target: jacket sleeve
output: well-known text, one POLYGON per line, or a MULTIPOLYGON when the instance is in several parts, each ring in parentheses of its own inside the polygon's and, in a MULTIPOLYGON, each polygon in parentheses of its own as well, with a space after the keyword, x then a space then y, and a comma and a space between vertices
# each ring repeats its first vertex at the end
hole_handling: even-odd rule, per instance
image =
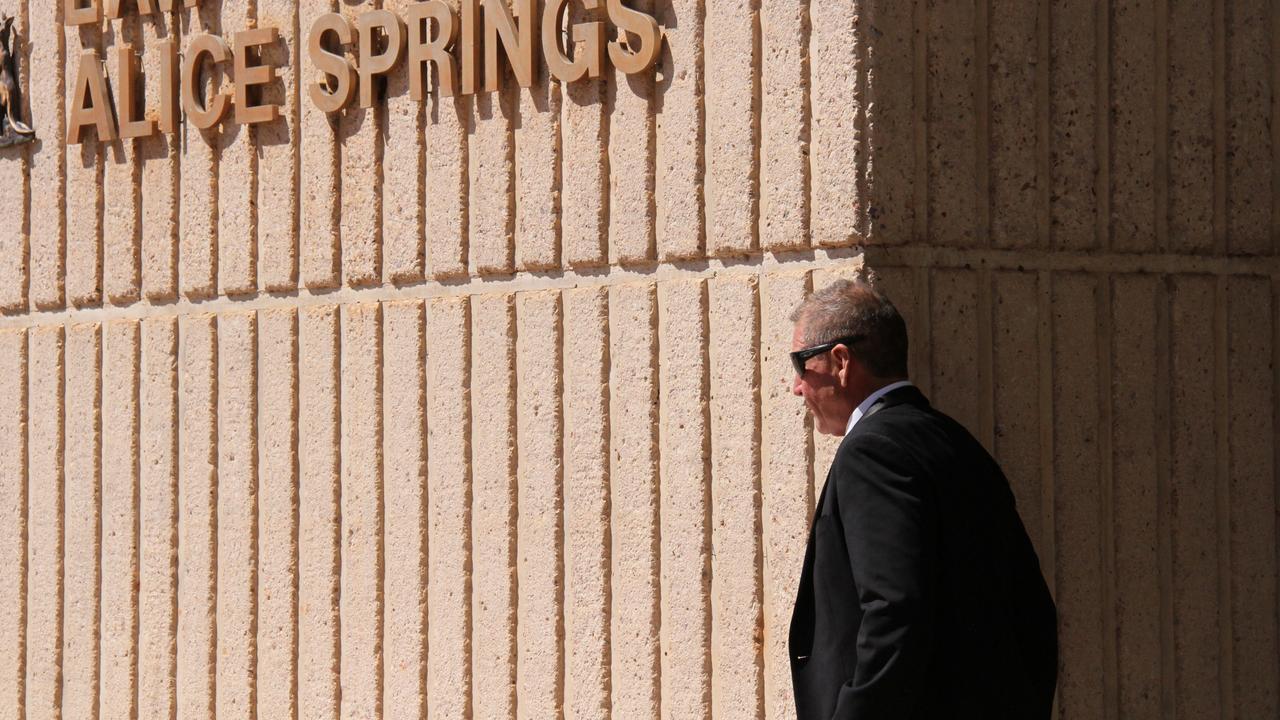
POLYGON ((834 475, 839 513, 862 616, 857 642, 857 663, 852 676, 840 688, 833 720, 887 720, 910 717, 915 700, 922 692, 931 657, 936 614, 938 527, 936 493, 908 453, 887 437, 863 432, 853 437, 838 454, 834 475))

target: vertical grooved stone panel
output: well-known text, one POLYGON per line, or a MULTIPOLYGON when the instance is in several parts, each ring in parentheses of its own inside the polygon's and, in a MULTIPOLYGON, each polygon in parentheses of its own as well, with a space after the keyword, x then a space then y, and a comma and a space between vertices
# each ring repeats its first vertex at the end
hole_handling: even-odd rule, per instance
MULTIPOLYGON (((215 182, 217 193, 218 288, 221 295, 237 295, 253 293, 257 290, 257 200, 256 194, 257 154, 261 150, 256 140, 256 126, 235 123, 233 107, 227 115, 216 138, 217 169, 215 182)), ((247 28, 251 21, 249 3, 222 0, 219 20, 224 39, 234 52, 241 52, 234 42, 234 34, 247 28)), ((232 71, 226 81, 229 85, 234 79, 232 71)), ((278 218, 271 218, 271 223, 278 222, 278 218)))
POLYGON ((978 203, 988 202, 987 188, 979 186, 979 179, 975 177, 976 147, 976 116, 989 110, 977 107, 975 95, 976 74, 990 69, 975 67, 976 3, 970 0, 928 0, 927 72, 928 76, 928 156, 929 240, 942 245, 971 247, 983 243, 978 226, 978 203))
MULTIPOLYGON (((759 231, 761 246, 767 250, 802 248, 808 244, 810 214, 809 197, 810 183, 809 108, 805 97, 810 91, 808 75, 811 67, 804 51, 808 36, 810 4, 795 0, 784 2, 765 2, 760 5, 761 42, 760 103, 760 188, 761 200, 759 231)), ((846 100, 839 108, 845 118, 824 116, 824 145, 847 143, 850 153, 832 149, 834 156, 844 155, 848 163, 841 173, 849 179, 857 179, 852 147, 865 139, 855 132, 854 122, 861 113, 857 105, 846 100), (850 125, 844 137, 831 138, 828 132, 833 124, 838 128, 842 119, 850 125)), ((845 238, 855 226, 850 214, 862 200, 855 188, 839 204, 822 206, 827 227, 842 224, 846 227, 820 233, 823 240, 845 238)), ((865 66, 848 57, 848 68, 831 68, 819 62, 822 72, 865 73, 865 66)), ((845 82, 832 89, 832 94, 855 91, 856 85, 845 82)), ((836 52, 851 53, 859 44, 852 41, 839 48, 838 41, 836 52)), ((845 7, 822 4, 817 7, 825 13, 833 9, 843 14, 845 7)), ((835 188, 827 181, 821 187, 828 193, 835 188)), ((824 39, 830 42, 834 39, 828 34, 824 39)))
MULTIPOLYGON (((384 124, 381 129, 384 140, 382 193, 383 263, 385 280, 395 283, 419 281, 423 278, 425 254, 424 231, 425 223, 424 186, 426 182, 424 171, 423 123, 424 103, 413 99, 409 93, 409 62, 403 57, 386 77, 385 109, 382 114, 384 124)), ((403 18, 405 9, 413 4, 408 0, 388 0, 383 6, 403 18)))
POLYGON ((517 294, 517 409, 518 467, 517 618, 518 664, 517 668, 518 716, 532 720, 557 717, 562 706, 563 666, 562 598, 563 568, 561 553, 563 542, 561 437, 563 425, 561 401, 562 366, 561 361, 562 314, 559 292, 549 291, 517 294))
MULTIPOLYGON (((563 264, 572 267, 604 264, 607 259, 607 166, 605 152, 608 134, 604 113, 605 81, 601 78, 585 78, 577 82, 565 85, 562 90, 561 143, 561 210, 560 214, 563 264)), ((584 11, 571 4, 568 11, 571 19, 580 21, 584 11)))
POLYGON ((434 719, 458 719, 472 716, 473 663, 477 662, 471 651, 472 613, 471 498, 471 450, 466 431, 470 426, 470 303, 466 297, 430 299, 427 308, 427 356, 428 432, 428 545, 429 549, 428 636, 428 713, 434 719))
POLYGON ((469 238, 469 268, 473 275, 503 274, 513 271, 515 204, 514 149, 512 134, 512 120, 516 113, 517 100, 513 91, 514 77, 505 74, 503 85, 497 92, 480 92, 474 96, 468 131, 469 189, 468 207, 478 211, 468 214, 469 238))
MULTIPOLYGON (((320 74, 304 47, 299 47, 300 72, 298 76, 301 97, 299 142, 300 146, 300 220, 299 254, 301 285, 311 288, 327 288, 339 285, 341 258, 337 209, 341 207, 337 135, 337 115, 330 115, 317 108, 307 95, 310 84, 318 81, 320 74)), ((297 0, 299 33, 309 37, 317 17, 337 9, 336 0, 297 0)))
POLYGON ((63 679, 61 712, 67 717, 91 717, 98 707, 100 547, 101 459, 101 391, 99 382, 101 369, 101 327, 96 324, 79 324, 68 327, 66 343, 65 427, 66 437, 65 499, 63 503, 65 583, 63 589, 65 608, 63 635, 63 679))
POLYGON ((1111 232, 1113 249, 1119 251, 1145 251, 1155 247, 1155 146, 1165 139, 1156 137, 1154 99, 1155 95, 1154 76, 1155 40, 1153 28, 1155 3, 1161 0, 1113 0, 1111 39, 1112 106, 1110 112, 1112 158, 1110 172, 1113 185, 1110 190, 1112 203, 1111 232))
POLYGON ((298 651, 298 717, 336 720, 339 710, 340 498, 340 373, 338 309, 332 305, 299 310, 299 422, 298 651))
MULTIPOLYGON (((140 244, 142 293, 149 301, 172 300, 178 293, 178 252, 180 197, 180 160, 182 132, 163 133, 157 128, 155 135, 135 140, 135 159, 140 168, 137 175, 141 188, 141 237, 140 244)), ((141 20, 141 43, 136 47, 144 82, 138 84, 148 108, 159 108, 161 91, 162 56, 160 46, 161 42, 174 42, 176 51, 180 46, 179 23, 174 14, 155 13, 141 20)))
POLYGON ((673 280, 658 285, 660 414, 659 418, 661 569, 662 708, 664 717, 708 717, 711 712, 711 590, 709 420, 706 398, 709 392, 707 302, 705 280, 673 280))
POLYGON ((1029 2, 1000 3, 989 15, 989 87, 990 145, 988 157, 990 164, 990 188, 977 187, 978 202, 991 202, 991 241, 994 246, 1014 248, 1035 246, 1036 240, 1036 104, 1030 101, 1035 92, 1037 3, 1029 2))
POLYGON ((789 359, 793 334, 790 314, 809 290, 809 277, 805 272, 776 273, 762 276, 760 288, 761 324, 760 351, 761 422, 761 507, 763 540, 764 666, 764 715, 772 720, 789 717, 795 710, 787 644, 792 610, 808 534, 810 511, 813 505, 810 455, 812 448, 804 401, 791 393, 795 375, 789 359))
POLYGON ((545 270, 559 267, 560 261, 560 144, 561 84, 548 81, 535 83, 531 88, 520 89, 514 134, 515 158, 515 244, 516 268, 522 270, 545 270))
MULTIPOLYGON (((103 158, 110 143, 100 138, 96 129, 85 129, 81 144, 65 146, 67 169, 65 191, 66 231, 66 299, 68 305, 78 307, 96 305, 102 301, 103 215, 103 158)), ((66 67, 64 72, 66 108, 73 106, 80 60, 85 53, 93 53, 98 63, 104 62, 102 31, 99 25, 65 26, 66 67)), ((45 137, 44 142, 64 142, 60 139, 45 137)))
MULTIPOLYGON (((339 219, 344 283, 349 286, 366 286, 381 284, 381 249, 382 231, 381 218, 383 201, 381 165, 383 139, 378 120, 384 113, 385 93, 378 93, 375 88, 373 108, 362 108, 357 98, 341 112, 335 114, 340 162, 339 185, 339 219)), ((355 29, 358 16, 374 8, 364 4, 356 5, 339 2, 339 10, 355 29)), ((354 57, 358 44, 358 40, 352 43, 350 57, 354 57)))
MULTIPOLYGON (((744 254, 756 250, 759 244, 758 237, 760 174, 757 138, 760 123, 758 98, 759 48, 756 31, 759 21, 759 8, 755 0, 716 0, 706 5, 706 25, 715 28, 709 52, 705 54, 707 145, 706 185, 707 255, 712 256, 744 254)), ((845 168, 840 177, 851 174, 845 168)), ((831 214, 839 211, 833 207, 831 214)))
POLYGON ((1156 301, 1157 281, 1152 277, 1120 276, 1113 279, 1111 322, 1114 329, 1111 389, 1114 412, 1112 439, 1115 498, 1114 525, 1117 596, 1121 599, 1116 608, 1118 657, 1119 717, 1140 720, 1156 720, 1160 717, 1157 699, 1161 694, 1160 657, 1159 594, 1158 516, 1159 508, 1155 432, 1152 424, 1156 411, 1156 379, 1152 371, 1152 358, 1157 354, 1156 301))
POLYGON ((1226 120, 1227 130, 1225 194, 1228 202, 1226 224, 1229 253, 1271 255, 1272 237, 1271 220, 1274 210, 1273 195, 1262 191, 1271 185, 1274 169, 1271 123, 1276 122, 1271 103, 1279 88, 1272 86, 1272 71, 1278 58, 1273 55, 1270 24, 1277 13, 1274 4, 1256 0, 1226 2, 1226 120))
POLYGON ((977 438, 982 436, 979 420, 980 389, 978 379, 979 273, 969 270, 938 270, 933 273, 933 290, 929 314, 933 340, 930 365, 932 375, 931 402, 956 420, 977 438))
POLYGON ((565 683, 564 712, 566 720, 589 720, 607 716, 610 705, 609 645, 610 641, 609 468, 609 419, 608 294, 605 288, 575 288, 563 292, 565 374, 563 381, 564 443, 563 447, 564 477, 564 607, 565 683))
POLYGON ((1056 592, 1061 642, 1058 704, 1064 718, 1102 718, 1102 622, 1100 604, 1105 580, 1100 565, 1101 503, 1111 501, 1100 496, 1098 434, 1110 430, 1097 424, 1098 397, 1096 280, 1086 275, 1065 274, 1055 277, 1053 288, 1053 374, 1055 514, 1056 524, 1056 592))
POLYGON ((178 322, 172 318, 153 318, 142 321, 141 374, 139 385, 139 423, 141 431, 139 488, 138 669, 138 717, 172 718, 177 712, 177 660, 179 473, 178 322))
MULTIPOLYGON (((912 96, 908 90, 913 84, 913 47, 912 4, 901 0, 865 0, 861 14, 865 15, 864 27, 876 27, 881 33, 867 49, 866 88, 875 94, 875 102, 866 107, 865 134, 867 165, 865 171, 870 240, 876 244, 903 243, 914 239, 915 208, 912 200, 916 158, 913 146, 915 109, 912 96), (879 93, 878 87, 899 88, 897 92, 879 93)), ((815 201, 812 209, 816 220, 826 209, 815 201)), ((815 184, 826 180, 814 173, 815 184)), ((816 84, 811 93, 818 92, 816 84)))
POLYGON ((1228 381, 1228 437, 1230 512, 1229 536, 1232 577, 1232 630, 1235 707, 1223 709, 1238 718, 1264 717, 1280 704, 1276 679, 1280 676, 1277 631, 1276 513, 1275 461, 1274 370, 1268 361, 1273 355, 1272 338, 1260 330, 1273 326, 1271 287, 1265 278, 1234 278, 1229 281, 1226 296, 1219 301, 1227 303, 1228 381))
POLYGON ((709 280, 711 480, 712 563, 711 584, 712 625, 713 707, 718 718, 757 718, 763 715, 762 613, 760 471, 759 345, 760 331, 756 278, 749 277, 709 280))
MULTIPOLYGON (((306 44, 311 28, 299 25, 299 3, 295 0, 256 0, 255 24, 260 28, 277 28, 278 40, 259 49, 260 62, 274 66, 275 79, 260 88, 259 103, 278 105, 279 118, 271 122, 254 125, 252 130, 257 152, 255 171, 258 260, 257 279, 259 287, 268 291, 288 291, 296 288, 298 283, 300 145, 302 129, 299 104, 310 104, 305 83, 314 77, 299 72, 301 58, 307 55, 306 44)), ((283 707, 261 701, 262 707, 283 707)))
MULTIPOLYGON (((0 154, 0 187, 7 188, 6 202, 0 208, 0 222, 8 230, 0 236, 0 311, 21 311, 27 308, 30 277, 29 254, 31 229, 30 218, 32 189, 29 180, 31 168, 31 150, 19 147, 0 154)), ((2 11, 13 19, 12 36, 26 39, 31 37, 27 4, 21 0, 6 0, 2 11)), ((30 60, 29 43, 10 42, 10 51, 22 68, 21 75, 14 78, 18 83, 18 91, 24 101, 29 90, 30 60)), ((14 106, 13 117, 25 122, 31 120, 28 113, 22 106, 14 106)), ((16 711, 16 701, 12 704, 16 711)))
POLYGON ((477 717, 515 717, 517 706, 517 571, 516 562, 518 507, 517 503, 516 424, 516 339, 515 308, 510 295, 485 295, 472 299, 471 324, 472 339, 471 386, 484 390, 472 396, 471 434, 474 457, 472 468, 472 546, 473 570, 472 616, 474 620, 473 655, 474 690, 473 711, 477 717))
POLYGON ((298 717, 297 646, 299 474, 298 431, 298 321, 295 307, 258 311, 257 383, 258 421, 258 559, 256 651, 257 670, 255 691, 258 717, 278 716, 288 719, 298 717))
POLYGON ((1173 681, 1178 715, 1206 717, 1219 713, 1218 678, 1220 659, 1218 629, 1220 614, 1231 610, 1218 605, 1218 535, 1216 531, 1215 456, 1215 434, 1206 430, 1214 414, 1212 345, 1215 298, 1213 278, 1177 275, 1172 281, 1170 318, 1172 345, 1170 352, 1172 373, 1171 400, 1171 456, 1170 482, 1173 540, 1173 581, 1175 678, 1167 679, 1173 681))
POLYGON ((26 718, 48 720, 59 717, 62 696, 63 582, 63 448, 63 411, 64 343, 62 326, 47 326, 31 330, 28 335, 29 383, 27 547, 26 649, 24 694, 26 718))
MULTIPOLYGON (((468 269, 469 210, 468 206, 469 178, 468 118, 474 111, 474 100, 468 96, 444 97, 436 90, 425 107, 424 130, 426 188, 425 192, 426 214, 426 251, 428 276, 436 279, 465 275, 468 269)), ((449 0, 450 7, 457 11, 458 0, 449 0)))
MULTIPOLYGON (((656 242, 658 259, 665 261, 700 257, 705 245, 704 209, 705 127, 703 106, 705 15, 705 0, 671 0, 656 7, 656 18, 663 31, 664 43, 658 59, 657 91, 662 97, 662 111, 655 119, 656 242)), ((603 146, 603 137, 593 139, 593 146, 603 146)), ((571 85, 568 92, 572 99, 575 95, 575 86, 571 85)))
POLYGON ((62 188, 66 177, 67 151, 65 136, 65 44, 62 20, 63 3, 57 2, 30 2, 29 35, 24 44, 30 46, 29 60, 31 67, 42 68, 31 75, 29 105, 31 126, 39 129, 40 138, 30 152, 30 184, 34 191, 31 196, 29 261, 30 265, 29 294, 32 307, 44 309, 63 307, 65 285, 66 193, 49 190, 62 188))
MULTIPOLYGON (((179 258, 180 293, 190 298, 201 298, 215 295, 218 291, 218 267, 219 253, 217 232, 219 224, 218 202, 219 198, 217 152, 221 130, 217 126, 202 131, 183 118, 179 126, 181 162, 179 175, 181 191, 178 216, 180 229, 179 258)), ((182 37, 179 66, 190 51, 191 38, 200 34, 223 35, 221 12, 225 0, 209 0, 196 8, 184 9, 179 13, 182 37)), ((229 73, 225 67, 220 71, 212 68, 207 57, 203 62, 204 72, 211 73, 212 82, 229 83, 229 73)))
MULTIPOLYGON (((1214 162, 1212 34, 1214 3, 1170 3, 1168 37, 1168 92, 1169 250, 1177 252, 1204 252, 1212 248, 1214 162)), ((1261 147, 1249 150, 1261 154, 1261 147)))
POLYGON ((218 350, 217 369, 218 476, 215 493, 217 510, 216 549, 216 632, 217 654, 216 701, 218 718, 252 718, 255 713, 256 648, 258 539, 257 534, 258 492, 256 432, 257 327, 254 313, 231 312, 219 315, 217 325, 218 350))
POLYGON ((177 691, 178 713, 181 718, 214 718, 216 713, 217 607, 217 488, 218 476, 217 419, 217 342, 216 319, 212 314, 183 317, 179 322, 180 349, 178 358, 180 403, 179 456, 179 479, 178 566, 180 574, 178 585, 177 691))
POLYGON ((611 538, 612 611, 610 621, 612 716, 618 718, 658 718, 660 704, 658 478, 657 434, 656 297, 652 284, 616 285, 609 288, 609 346, 611 538))
POLYGON ((377 302, 342 307, 341 364, 341 546, 340 614, 341 638, 341 712, 344 720, 382 718, 384 581, 382 448, 381 315, 377 302))
POLYGON ((1068 249, 1086 249, 1096 247, 1096 214, 1098 210, 1095 182, 1098 172, 1096 144, 1096 113, 1106 111, 1096 107, 1095 71, 1096 61, 1095 13, 1107 11, 1090 0, 1052 0, 1050 12, 1050 141, 1050 230, 1052 247, 1068 249))
POLYGON ((26 550, 27 532, 27 429, 28 417, 27 388, 27 334, 25 330, 6 330, 0 333, 0 436, 8 440, 0 446, 0 649, 0 719, 19 720, 24 717, 24 683, 27 564, 26 550))
POLYGON ((1038 325, 1036 277, 1029 273, 1002 272, 993 274, 993 371, 994 446, 990 450, 998 460, 1014 494, 1020 518, 1042 561, 1046 550, 1041 542, 1045 530, 1041 527, 1040 434, 1040 417, 1038 411, 1039 384, 1050 380, 1038 376, 1038 357, 1035 341, 1038 325))
MULTIPOLYGON (((107 301, 119 306, 135 302, 140 297, 140 252, 142 207, 141 160, 138 153, 140 140, 124 139, 103 146, 104 164, 102 183, 104 195, 103 246, 103 288, 107 301)), ((116 94, 121 84, 115 50, 127 43, 145 55, 140 16, 127 12, 123 19, 112 22, 103 43, 105 69, 116 94)), ((134 83, 143 102, 147 97, 142 81, 134 83)), ((138 66, 146 62, 138 56, 138 66)))
MULTIPOLYGON (((607 202, 608 261, 615 264, 649 261, 654 258, 655 224, 653 216, 655 183, 655 159, 654 76, 647 72, 634 75, 623 74, 606 61, 602 69, 607 81, 603 106, 608 117, 607 156, 606 160, 609 189, 607 202)), ((631 9, 651 14, 654 8, 652 0, 635 0, 630 5, 631 9)), ((613 39, 614 29, 606 24, 606 41, 613 39)))
POLYGON ((426 717, 426 608, 427 577, 425 337, 424 307, 422 301, 412 300, 384 304, 384 385, 393 390, 383 394, 385 473, 386 603, 385 630, 386 676, 384 683, 385 715, 390 718, 426 717))

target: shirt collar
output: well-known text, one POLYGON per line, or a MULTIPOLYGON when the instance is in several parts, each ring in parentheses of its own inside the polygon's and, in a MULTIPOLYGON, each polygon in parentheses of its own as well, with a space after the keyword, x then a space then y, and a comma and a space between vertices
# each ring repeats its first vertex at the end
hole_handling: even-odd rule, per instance
POLYGON ((905 380, 892 383, 881 388, 872 393, 860 403, 851 415, 846 427, 846 435, 852 430, 857 423, 878 400, 888 393, 899 388, 913 385, 910 381, 905 380))

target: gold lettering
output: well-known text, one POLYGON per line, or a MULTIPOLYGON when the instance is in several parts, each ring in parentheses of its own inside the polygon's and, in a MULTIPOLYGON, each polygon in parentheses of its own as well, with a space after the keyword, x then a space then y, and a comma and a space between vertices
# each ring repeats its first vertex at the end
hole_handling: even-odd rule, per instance
POLYGON ((137 84, 138 62, 137 54, 130 44, 125 43, 116 48, 118 75, 116 84, 117 88, 117 106, 119 121, 119 134, 123 138, 147 137, 155 133, 156 126, 154 121, 146 118, 138 119, 138 107, 137 84))
POLYGON ((410 97, 416 101, 422 101, 425 95, 427 62, 436 62, 438 91, 445 96, 453 96, 456 92, 456 87, 453 57, 447 50, 455 40, 458 32, 456 18, 451 8, 440 0, 429 0, 409 5, 405 12, 405 19, 409 28, 408 53, 410 80, 410 97), (431 28, 433 20, 436 28, 434 35, 431 28))
POLYGON ((375 94, 374 80, 377 75, 384 74, 392 68, 399 59, 405 46, 405 29, 398 15, 386 10, 374 10, 361 14, 357 19, 359 42, 358 64, 359 86, 359 106, 366 108, 372 108, 375 94), (375 53, 374 43, 376 31, 380 31, 386 37, 386 48, 381 52, 375 53))
POLYGON ((648 69, 656 60, 661 42, 660 30, 655 19, 650 15, 628 8, 622 4, 622 0, 606 0, 606 7, 609 18, 618 29, 620 39, 609 43, 608 52, 612 64, 620 71, 626 74, 633 74, 648 69), (631 34, 639 39, 638 48, 632 47, 631 34))
POLYGON ((117 136, 113 115, 107 100, 108 94, 101 64, 93 50, 82 52, 73 103, 68 121, 67 144, 80 144, 83 140, 84 130, 90 126, 95 126, 99 142, 109 142, 115 140, 117 136))
MULTIPOLYGON (((572 60, 561 46, 560 31, 568 0, 547 0, 544 12, 541 31, 544 56, 551 74, 564 82, 575 82, 585 75, 594 78, 602 74, 604 47, 604 22, 585 22, 572 25, 572 39, 574 46, 572 60)), ((598 9, 598 0, 584 0, 583 5, 588 9, 598 9)))
POLYGON ((347 106, 351 101, 355 91, 356 71, 349 59, 341 51, 340 47, 352 43, 354 32, 348 20, 336 13, 326 13, 317 18, 313 25, 308 44, 310 58, 315 67, 332 80, 322 79, 312 83, 307 90, 315 106, 323 112, 335 112, 347 106), (324 48, 324 36, 330 32, 337 36, 339 53, 330 52, 324 48))
POLYGON ((203 56, 208 55, 214 66, 231 59, 231 52, 226 42, 220 37, 208 34, 200 34, 193 37, 188 47, 182 70, 182 105, 189 121, 198 129, 208 129, 221 122, 229 108, 227 95, 220 87, 220 73, 213 78, 210 91, 206 95, 202 103, 198 92, 204 89, 204 79, 200 69, 203 56))
POLYGON ((100 6, 98 0, 89 0, 87 5, 82 4, 85 0, 64 0, 64 24, 70 26, 97 23, 100 18, 100 6))
POLYGON ((536 48, 536 37, 534 30, 536 23, 533 7, 533 0, 515 0, 518 25, 514 20, 505 0, 482 0, 484 28, 485 76, 484 89, 491 92, 499 89, 501 73, 498 57, 499 39, 519 85, 527 88, 533 84, 534 74, 533 58, 536 48))
POLYGON ((249 51, 277 42, 279 29, 272 27, 243 31, 235 33, 234 82, 234 97, 235 119, 237 123, 246 124, 269 122, 276 119, 279 115, 278 105, 266 104, 255 105, 250 103, 249 92, 250 87, 267 84, 275 79, 275 65, 264 61, 259 54, 258 64, 249 65, 249 51))
POLYGON ((160 42, 158 47, 160 54, 160 106, 158 124, 162 133, 176 133, 179 120, 177 97, 178 93, 177 81, 178 71, 178 58, 175 40, 169 39, 160 42))

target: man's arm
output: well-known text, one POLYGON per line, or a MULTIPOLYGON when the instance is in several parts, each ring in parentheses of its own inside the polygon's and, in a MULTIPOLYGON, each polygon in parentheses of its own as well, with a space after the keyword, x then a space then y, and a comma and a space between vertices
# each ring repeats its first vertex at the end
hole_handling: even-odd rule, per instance
POLYGON ((833 475, 849 560, 863 614, 858 637, 856 671, 840 689, 834 720, 889 720, 908 717, 922 690, 931 656, 936 614, 937 554, 938 525, 935 492, 909 455, 898 445, 884 436, 861 432, 839 451, 833 475))

